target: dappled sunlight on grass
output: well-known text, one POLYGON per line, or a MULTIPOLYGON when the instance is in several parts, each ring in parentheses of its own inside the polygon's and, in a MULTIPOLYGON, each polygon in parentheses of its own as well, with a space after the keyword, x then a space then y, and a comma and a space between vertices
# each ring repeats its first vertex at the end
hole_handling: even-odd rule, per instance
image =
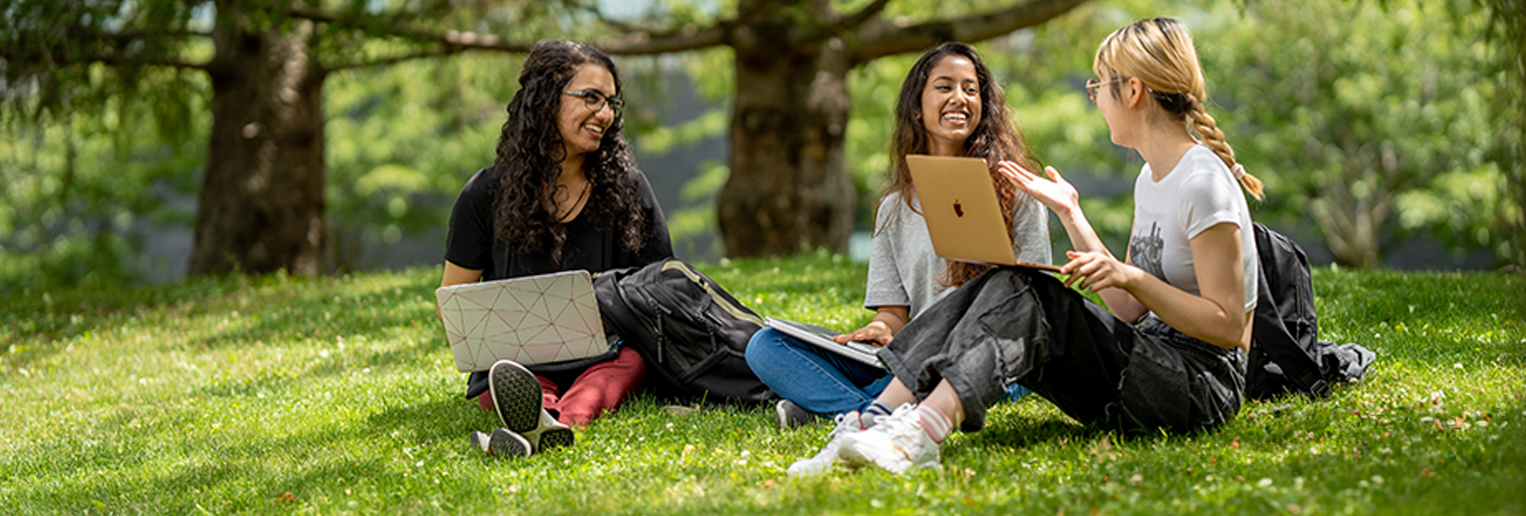
MULTIPOLYGON (((9 402, 0 427, 0 503, 24 512, 232 512, 663 513, 1091 513, 1293 513, 1518 511, 1526 452, 1526 388, 1520 382, 1526 333, 1516 302, 1526 282, 1514 275, 1315 271, 1323 337, 1364 344, 1380 354, 1364 383, 1337 386, 1331 400, 1247 401, 1239 418, 1219 431, 1192 435, 1138 435, 1078 424, 1035 395, 991 408, 985 431, 952 436, 943 450, 942 468, 905 476, 837 468, 822 477, 791 479, 783 471, 794 460, 816 453, 831 428, 830 421, 786 432, 775 429, 771 407, 707 406, 682 416, 668 411, 668 401, 642 395, 577 433, 577 445, 517 461, 497 460, 467 446, 466 434, 497 427, 496 417, 461 397, 461 383, 432 312, 438 269, 327 278, 236 277, 137 290, 67 291, 12 300, 0 338, 8 351, 0 362, 0 390, 9 402)), ((701 264, 700 268, 758 313, 848 329, 864 324, 873 314, 862 307, 865 266, 825 252, 797 258, 701 264)))

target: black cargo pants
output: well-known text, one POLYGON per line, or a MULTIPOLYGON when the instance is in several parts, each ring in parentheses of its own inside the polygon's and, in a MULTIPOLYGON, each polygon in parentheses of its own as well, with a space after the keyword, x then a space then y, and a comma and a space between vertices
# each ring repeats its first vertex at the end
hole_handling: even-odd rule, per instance
POLYGON ((984 427, 986 408, 1006 395, 1005 386, 1016 382, 1054 403, 1062 412, 1083 423, 1099 423, 1123 429, 1164 429, 1180 433, 1217 427, 1231 420, 1240 409, 1246 356, 1237 349, 1226 350, 1180 333, 1150 314, 1138 326, 1130 325, 1047 274, 1032 269, 1003 267, 994 269, 965 284, 911 321, 879 355, 893 374, 922 400, 945 378, 959 395, 966 416, 960 430, 971 433, 984 427))

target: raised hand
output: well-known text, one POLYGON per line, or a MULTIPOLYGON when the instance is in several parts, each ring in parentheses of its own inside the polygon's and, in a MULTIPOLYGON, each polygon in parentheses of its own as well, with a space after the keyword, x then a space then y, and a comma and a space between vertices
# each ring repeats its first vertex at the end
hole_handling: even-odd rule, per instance
POLYGON ((998 163, 997 170, 1019 189, 1039 201, 1052 211, 1061 214, 1067 213, 1079 205, 1079 194, 1075 188, 1061 177, 1057 170, 1052 167, 1044 168, 1049 180, 1042 178, 1014 162, 1004 160, 998 163))

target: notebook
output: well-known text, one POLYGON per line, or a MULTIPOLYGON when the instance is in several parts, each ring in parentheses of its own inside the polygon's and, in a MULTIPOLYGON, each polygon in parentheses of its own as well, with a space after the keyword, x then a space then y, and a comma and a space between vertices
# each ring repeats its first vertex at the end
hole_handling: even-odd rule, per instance
POLYGON ((500 359, 508 359, 527 365, 585 358, 605 352, 608 348, 589 272, 581 270, 448 286, 436 290, 437 302, 457 369, 462 372, 485 371, 500 359))
POLYGON ((1014 253, 1012 240, 985 161, 977 158, 907 155, 907 161, 936 255, 947 260, 993 265, 1020 266, 1057 272, 1059 267, 1017 260, 1014 253))
POLYGON ((879 348, 862 342, 850 342, 846 344, 840 344, 831 339, 840 333, 824 327, 787 320, 782 320, 769 317, 765 319, 765 323, 770 327, 802 341, 819 347, 854 361, 883 370, 885 367, 876 354, 879 348))

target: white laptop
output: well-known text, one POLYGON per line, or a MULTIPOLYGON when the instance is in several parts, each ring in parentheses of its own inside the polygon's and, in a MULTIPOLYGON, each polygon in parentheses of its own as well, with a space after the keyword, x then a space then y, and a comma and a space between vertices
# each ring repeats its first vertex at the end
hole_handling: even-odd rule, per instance
POLYGON ((804 323, 767 317, 764 322, 770 327, 798 339, 854 361, 883 370, 885 367, 876 354, 879 348, 866 343, 853 341, 846 344, 840 344, 833 340, 839 333, 828 328, 804 323))
POLYGON ((991 173, 983 159, 974 158, 907 155, 907 162, 936 255, 947 260, 993 265, 1020 266, 1057 272, 1059 267, 1017 260, 1013 250, 1013 243, 992 182, 991 173))
POLYGON ((589 272, 581 270, 441 287, 436 290, 437 302, 457 369, 463 372, 486 371, 499 359, 508 359, 527 365, 585 358, 606 352, 608 348, 589 272))

